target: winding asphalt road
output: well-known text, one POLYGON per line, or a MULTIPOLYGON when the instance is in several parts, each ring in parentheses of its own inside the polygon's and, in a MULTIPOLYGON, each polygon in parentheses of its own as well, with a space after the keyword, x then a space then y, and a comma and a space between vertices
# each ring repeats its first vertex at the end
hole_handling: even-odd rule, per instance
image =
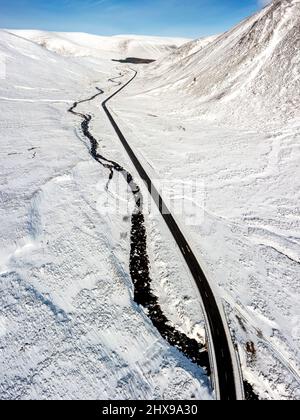
POLYGON ((230 338, 230 334, 226 330, 216 299, 208 281, 198 261, 175 220, 169 211, 162 198, 150 179, 139 160, 133 151, 107 107, 108 102, 117 95, 136 78, 137 72, 133 70, 135 75, 126 83, 103 102, 102 106, 116 133, 140 176, 147 186, 149 192, 157 205, 162 216, 182 253, 201 295, 209 327, 212 348, 214 355, 214 366, 212 366, 214 374, 217 378, 216 385, 218 389, 216 391, 220 400, 237 400, 243 398, 243 389, 242 382, 239 377, 238 364, 237 360, 234 360, 234 348, 230 338))

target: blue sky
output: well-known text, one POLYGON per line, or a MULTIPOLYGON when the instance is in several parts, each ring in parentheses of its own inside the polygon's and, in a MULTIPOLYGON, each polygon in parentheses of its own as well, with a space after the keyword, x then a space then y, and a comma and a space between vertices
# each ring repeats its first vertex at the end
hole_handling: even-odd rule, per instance
POLYGON ((40 29, 58 31, 73 31, 88 32, 102 35, 125 34, 137 34, 188 37, 194 38, 221 32, 226 30, 247 16, 259 9, 265 0, 47 0, 0 0, 0 27, 4 28, 27 29, 40 29))

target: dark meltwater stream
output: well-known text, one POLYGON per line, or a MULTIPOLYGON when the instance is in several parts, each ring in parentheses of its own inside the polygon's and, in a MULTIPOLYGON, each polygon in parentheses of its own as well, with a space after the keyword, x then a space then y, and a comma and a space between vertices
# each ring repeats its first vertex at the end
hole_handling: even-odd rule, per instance
POLYGON ((211 374, 208 353, 206 347, 202 344, 179 331, 170 323, 164 314, 159 304, 158 299, 153 293, 151 288, 150 265, 147 250, 147 236, 143 211, 143 198, 139 186, 135 183, 131 174, 116 162, 108 159, 98 153, 99 144, 95 137, 91 134, 89 127, 92 117, 88 114, 83 114, 75 111, 78 105, 93 100, 104 93, 103 90, 97 88, 98 93, 88 99, 80 101, 74 103, 69 112, 82 118, 81 126, 84 136, 90 141, 90 152, 93 158, 110 172, 107 187, 109 187, 109 183, 113 178, 115 171, 121 173, 126 181, 133 195, 135 202, 135 207, 131 217, 131 240, 130 263, 130 273, 134 287, 134 301, 146 309, 146 313, 163 338, 171 345, 175 347, 193 362, 204 369, 209 376, 211 374))

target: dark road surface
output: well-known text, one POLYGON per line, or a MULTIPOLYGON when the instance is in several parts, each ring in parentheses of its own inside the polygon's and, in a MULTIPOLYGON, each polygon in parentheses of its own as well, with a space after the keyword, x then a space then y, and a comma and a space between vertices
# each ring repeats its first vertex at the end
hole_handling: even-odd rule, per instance
POLYGON ((230 349, 229 338, 226 332, 222 317, 215 297, 205 275, 188 243, 175 220, 168 210, 162 198, 157 190, 125 138, 116 122, 107 107, 107 103, 133 81, 137 75, 136 70, 134 76, 119 89, 102 103, 103 108, 121 142, 140 176, 147 186, 148 190, 159 208, 160 212, 183 255, 200 293, 203 303, 209 325, 210 333, 215 356, 215 362, 214 366, 217 371, 215 374, 217 376, 219 385, 219 396, 221 400, 237 400, 242 393, 235 381, 235 377, 234 366, 230 349))

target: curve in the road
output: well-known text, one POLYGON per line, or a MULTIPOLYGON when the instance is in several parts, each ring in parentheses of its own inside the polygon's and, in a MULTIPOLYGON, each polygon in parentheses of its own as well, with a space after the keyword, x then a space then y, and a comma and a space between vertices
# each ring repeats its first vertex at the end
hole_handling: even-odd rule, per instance
POLYGON ((232 351, 229 344, 230 339, 225 327, 217 302, 211 287, 196 257, 179 227, 174 218, 168 210, 163 199, 155 187, 152 183, 150 178, 124 136, 115 120, 107 107, 108 102, 128 86, 137 77, 137 72, 133 69, 134 73, 133 77, 117 90, 101 104, 117 135, 135 167, 139 175, 145 183, 150 193, 157 205, 162 216, 182 253, 201 295, 209 326, 215 360, 215 364, 216 374, 218 378, 218 391, 220 400, 238 400, 243 394, 243 390, 237 380, 237 375, 234 369, 232 351))

